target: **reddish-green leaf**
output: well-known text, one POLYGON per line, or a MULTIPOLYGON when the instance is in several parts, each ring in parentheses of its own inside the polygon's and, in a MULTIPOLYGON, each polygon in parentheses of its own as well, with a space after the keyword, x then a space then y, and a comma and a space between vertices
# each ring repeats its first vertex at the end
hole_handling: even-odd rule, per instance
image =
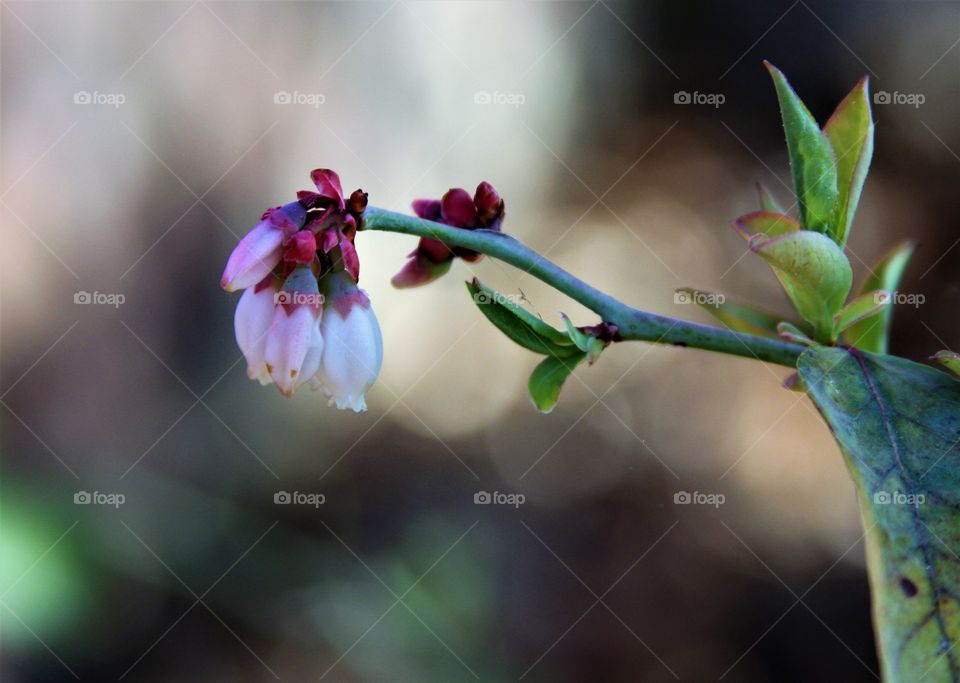
POLYGON ((869 80, 866 75, 838 106, 824 127, 824 132, 832 143, 836 157, 838 200, 834 231, 835 238, 838 244, 845 245, 849 234, 873 153, 874 128, 869 97, 869 80))

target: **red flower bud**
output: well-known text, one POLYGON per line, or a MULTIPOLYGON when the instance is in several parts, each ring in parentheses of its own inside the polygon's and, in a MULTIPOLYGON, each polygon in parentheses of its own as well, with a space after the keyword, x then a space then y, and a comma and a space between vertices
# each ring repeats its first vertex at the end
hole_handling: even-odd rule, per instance
POLYGON ((305 265, 312 263, 315 257, 317 249, 317 244, 314 234, 309 230, 302 230, 295 233, 287 242, 283 257, 284 261, 292 262, 305 265))
POLYGON ((504 210, 504 202, 500 195, 490 183, 484 181, 479 184, 475 192, 474 200, 480 224, 485 227, 489 226, 502 217, 504 210))
POLYGON ((361 189, 357 189, 350 195, 348 207, 351 214, 358 216, 362 214, 368 203, 368 194, 361 189))
POLYGON ((445 193, 441 200, 441 213, 442 221, 449 225, 465 228, 472 228, 476 226, 477 216, 477 211, 472 198, 467 191, 461 188, 454 188, 445 193))
POLYGON ((417 249, 413 254, 420 254, 433 263, 442 263, 453 259, 454 254, 450 247, 443 242, 430 238, 421 238, 417 249))
POLYGON ((415 215, 423 219, 430 220, 439 221, 441 217, 441 201, 434 199, 418 199, 413 201, 412 206, 415 215))

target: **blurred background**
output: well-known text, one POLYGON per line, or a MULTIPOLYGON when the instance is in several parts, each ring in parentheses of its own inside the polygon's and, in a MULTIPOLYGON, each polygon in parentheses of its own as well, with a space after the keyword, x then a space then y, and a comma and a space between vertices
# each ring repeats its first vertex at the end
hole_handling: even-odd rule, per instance
POLYGON ((600 2, 4 2, 2 9, 2 252, 0 675, 7 681, 771 681, 866 681, 878 679, 855 493, 829 432, 805 397, 780 388, 786 369, 692 350, 624 343, 568 381, 555 413, 536 415, 524 390, 536 358, 508 342, 481 317, 462 286, 474 274, 556 324, 563 310, 580 325, 596 322, 584 309, 501 263, 457 264, 446 278, 420 290, 394 291, 388 282, 416 241, 393 233, 359 235, 362 278, 384 330, 385 367, 362 415, 338 412, 307 390, 290 399, 247 380, 231 326, 237 300, 217 287, 226 256, 266 208, 291 200, 317 166, 337 169, 347 191, 362 186, 375 206, 407 211, 410 200, 490 180, 507 199, 506 230, 600 288, 649 311, 707 322, 701 310, 674 302, 674 289, 692 285, 777 311, 789 310, 771 273, 728 226, 731 218, 755 209, 758 179, 791 206, 789 170, 775 96, 761 59, 780 66, 821 123, 864 73, 876 94, 877 150, 849 248, 857 277, 901 239, 920 242, 902 288, 921 304, 896 308, 891 350, 919 361, 957 342, 960 134, 960 5, 949 2, 600 2), (523 495, 522 504, 474 504, 482 491, 523 495), (706 494, 714 504, 675 504, 681 492, 706 494))

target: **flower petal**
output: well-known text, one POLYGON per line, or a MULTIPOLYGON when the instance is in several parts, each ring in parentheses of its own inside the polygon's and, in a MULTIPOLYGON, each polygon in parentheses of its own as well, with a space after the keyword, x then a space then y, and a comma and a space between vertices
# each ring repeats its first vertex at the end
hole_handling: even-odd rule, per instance
POLYGON ((273 317, 275 306, 275 290, 271 287, 266 287, 257 292, 257 287, 250 287, 245 290, 237 305, 234 322, 236 340, 247 361, 247 374, 250 379, 261 377, 266 371, 264 355, 267 337, 273 317))
POLYGON ((325 198, 336 201, 338 208, 342 211, 345 207, 344 196, 340 180, 338 174, 332 170, 328 169, 316 169, 311 172, 311 179, 315 184, 320 195, 325 198))
POLYGON ((280 263, 282 251, 283 232, 272 225, 269 220, 265 220, 249 231, 231 253, 221 279, 221 287, 228 291, 249 288, 262 280, 280 263))
POLYGON ((316 370, 312 365, 319 346, 322 353, 323 340, 319 333, 318 309, 313 306, 278 306, 275 311, 265 348, 265 357, 266 365, 271 377, 282 393, 289 396, 302 384, 308 380, 316 370), (312 374, 306 374, 303 370, 312 370, 312 374))

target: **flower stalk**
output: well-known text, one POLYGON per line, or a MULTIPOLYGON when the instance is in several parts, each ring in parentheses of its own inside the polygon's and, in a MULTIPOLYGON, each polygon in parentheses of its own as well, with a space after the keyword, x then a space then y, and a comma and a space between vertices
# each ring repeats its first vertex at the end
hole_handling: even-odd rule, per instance
POLYGON ((800 345, 690 322, 644 311, 630 306, 584 282, 514 238, 501 232, 485 229, 465 230, 428 220, 375 207, 367 206, 361 229, 400 233, 439 240, 449 245, 475 251, 500 260, 530 274, 587 307, 601 317, 602 321, 619 329, 619 341, 644 341, 690 347, 754 359, 794 368, 804 347, 800 345))

